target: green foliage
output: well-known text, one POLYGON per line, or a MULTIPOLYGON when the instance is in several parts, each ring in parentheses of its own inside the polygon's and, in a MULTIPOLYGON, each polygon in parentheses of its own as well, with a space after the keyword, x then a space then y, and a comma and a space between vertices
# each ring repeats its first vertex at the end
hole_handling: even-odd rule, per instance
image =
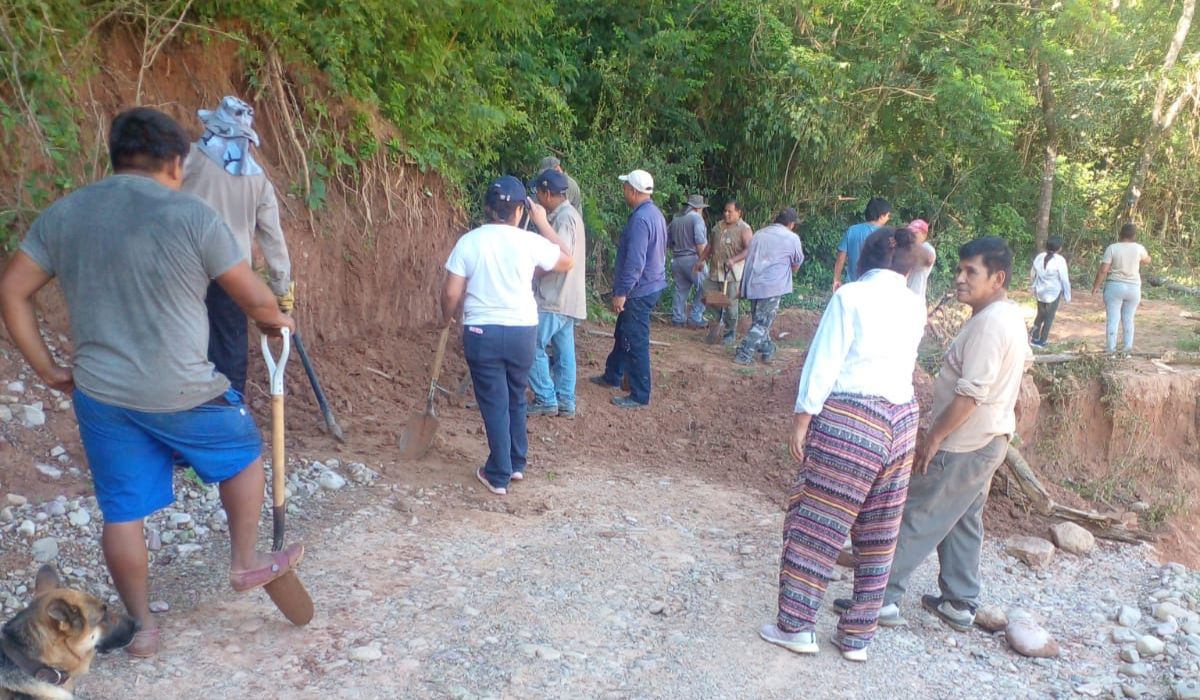
MULTIPOLYGON (((806 219, 801 228, 809 261, 798 277, 803 288, 788 303, 823 304, 837 240, 874 194, 892 201, 897 223, 920 217, 930 220, 943 274, 958 244, 977 235, 999 235, 1031 253, 1033 212, 1039 192, 1044 125, 1035 85, 1038 60, 1050 66, 1061 136, 1051 228, 1076 256, 1093 255, 1110 237, 1111 215, 1146 138, 1161 59, 1178 15, 1177 3, 1052 3, 926 2, 919 0, 740 0, 621 2, 434 0, 211 0, 191 6, 176 41, 208 41, 212 26, 244 38, 238 49, 250 89, 268 91, 268 52, 308 71, 290 71, 290 92, 301 114, 310 179, 291 188, 315 210, 336 187, 358 191, 371 168, 403 159, 442 173, 474 212, 484 183, 503 171, 527 177, 546 153, 556 153, 583 187, 593 275, 605 287, 617 235, 627 214, 615 176, 638 166, 654 173, 658 205, 670 216, 689 192, 702 192, 718 205, 736 196, 756 229, 784 205, 795 205, 806 219)), ((0 10, 0 165, 20 174, 16 191, 0 193, 0 224, 14 230, 40 208, 94 173, 80 167, 82 115, 75 97, 90 69, 97 30, 118 21, 141 32, 152 17, 173 15, 182 5, 170 0, 9 0, 0 10)), ((1156 155, 1140 208, 1151 252, 1183 269, 1196 261, 1199 218, 1190 205, 1200 191, 1198 117, 1190 104, 1156 155)), ((1196 65, 1200 28, 1190 34, 1172 79, 1178 83, 1196 65)))

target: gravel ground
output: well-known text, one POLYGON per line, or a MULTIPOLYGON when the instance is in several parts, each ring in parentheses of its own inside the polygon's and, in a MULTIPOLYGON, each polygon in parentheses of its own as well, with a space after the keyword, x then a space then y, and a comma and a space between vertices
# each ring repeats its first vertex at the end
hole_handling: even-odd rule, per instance
MULTIPOLYGON (((934 561, 919 569, 902 610, 912 625, 880 633, 865 664, 846 663, 827 642, 816 657, 801 657, 760 642, 757 626, 773 619, 782 512, 768 498, 686 477, 661 477, 630 465, 568 464, 552 475, 534 470, 503 499, 487 495, 460 466, 439 464, 433 487, 397 484, 345 489, 303 503, 295 531, 309 546, 301 574, 317 602, 317 618, 304 630, 288 627, 261 592, 237 597, 225 589, 226 540, 211 536, 194 555, 157 562, 152 573, 156 594, 172 608, 164 617, 164 650, 156 659, 138 662, 120 653, 101 658, 78 686, 79 698, 226 697, 348 698, 546 698, 569 697, 658 698, 852 698, 869 697, 1041 698, 1122 695, 1169 696, 1173 684, 1197 676, 1200 646, 1184 628, 1175 631, 1161 656, 1140 660, 1143 677, 1119 676, 1123 644, 1113 641, 1114 617, 1122 604, 1140 610, 1136 635, 1154 630, 1155 602, 1171 599, 1194 610, 1200 579, 1190 571, 1151 564, 1148 549, 1100 544, 1092 554, 1079 558, 1059 552, 1046 570, 1036 573, 1003 553, 1003 543, 988 540, 984 555, 985 602, 1033 612, 1062 645, 1061 658, 1039 661, 1018 656, 999 638, 980 631, 956 634, 919 609, 916 593, 934 590, 934 561)), ((4 585, 10 596, 26 573, 11 572, 4 585)), ((824 643, 835 621, 826 613, 818 630, 824 643)), ((59 567, 74 567, 75 548, 65 547, 59 567)), ((831 585, 831 598, 850 590, 846 580, 831 585)), ((205 499, 183 500, 183 511, 205 499)))

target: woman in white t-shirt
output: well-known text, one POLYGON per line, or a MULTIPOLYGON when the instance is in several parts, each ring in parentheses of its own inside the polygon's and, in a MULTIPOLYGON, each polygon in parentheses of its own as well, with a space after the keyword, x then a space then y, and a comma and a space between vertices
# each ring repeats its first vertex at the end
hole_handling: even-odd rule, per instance
POLYGON ((1042 348, 1046 347, 1050 329, 1054 320, 1060 300, 1071 301, 1071 289, 1068 268, 1065 258, 1059 252, 1062 246, 1062 240, 1056 237, 1048 240, 1045 245, 1045 251, 1035 258, 1030 273, 1030 285, 1037 302, 1037 312, 1031 332, 1030 343, 1035 347, 1042 348))
POLYGON ((1140 265, 1150 262, 1150 256, 1144 247, 1135 241, 1137 228, 1131 223, 1125 223, 1120 230, 1118 242, 1107 246, 1092 289, 1092 295, 1098 291, 1101 284, 1105 282, 1104 293, 1107 320, 1106 331, 1106 352, 1115 353, 1118 323, 1121 327, 1124 342, 1123 351, 1128 354, 1132 350, 1135 328, 1134 317, 1141 298, 1140 291, 1141 284, 1140 265))
POLYGON ((545 209, 528 198, 524 185, 514 177, 504 176, 490 186, 485 199, 485 214, 489 222, 467 233, 458 240, 445 265, 447 274, 442 297, 443 322, 448 326, 462 308, 464 355, 471 374, 476 401, 482 416, 490 452, 486 463, 475 471, 477 479, 493 494, 504 495, 510 482, 524 479, 527 450, 526 415, 526 389, 535 351, 538 310, 532 287, 535 270, 565 272, 573 266, 573 257, 548 222, 545 209), (516 227, 527 210, 538 234, 516 227))

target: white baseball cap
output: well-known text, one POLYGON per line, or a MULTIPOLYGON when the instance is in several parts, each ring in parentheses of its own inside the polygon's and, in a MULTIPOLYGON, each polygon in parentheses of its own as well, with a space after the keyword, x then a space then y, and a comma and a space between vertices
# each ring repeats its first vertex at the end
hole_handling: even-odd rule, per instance
POLYGON ((626 183, 639 192, 652 195, 654 187, 653 177, 646 171, 639 169, 635 169, 629 173, 618 177, 619 180, 626 183))

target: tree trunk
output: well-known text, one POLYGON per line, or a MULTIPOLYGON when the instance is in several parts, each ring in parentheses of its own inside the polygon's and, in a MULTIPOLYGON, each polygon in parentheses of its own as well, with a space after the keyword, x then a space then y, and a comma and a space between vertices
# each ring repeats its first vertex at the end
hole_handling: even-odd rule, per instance
POLYGON ((1141 153, 1117 211, 1114 221, 1116 228, 1133 218, 1147 175, 1152 164, 1156 149, 1162 138, 1170 129, 1185 99, 1193 94, 1196 88, 1196 73, 1186 81, 1184 89, 1164 112, 1171 81, 1170 72, 1175 65, 1183 43, 1188 33, 1194 15, 1196 0, 1184 0, 1181 14, 1162 66, 1152 111, 1150 128, 1143 140, 1141 153))
POLYGON ((1037 63, 1038 87, 1042 105, 1045 137, 1041 186, 1035 223, 1035 250, 1043 250, 1048 236, 1059 144, 1059 132, 1048 64, 1040 56, 1037 63))

